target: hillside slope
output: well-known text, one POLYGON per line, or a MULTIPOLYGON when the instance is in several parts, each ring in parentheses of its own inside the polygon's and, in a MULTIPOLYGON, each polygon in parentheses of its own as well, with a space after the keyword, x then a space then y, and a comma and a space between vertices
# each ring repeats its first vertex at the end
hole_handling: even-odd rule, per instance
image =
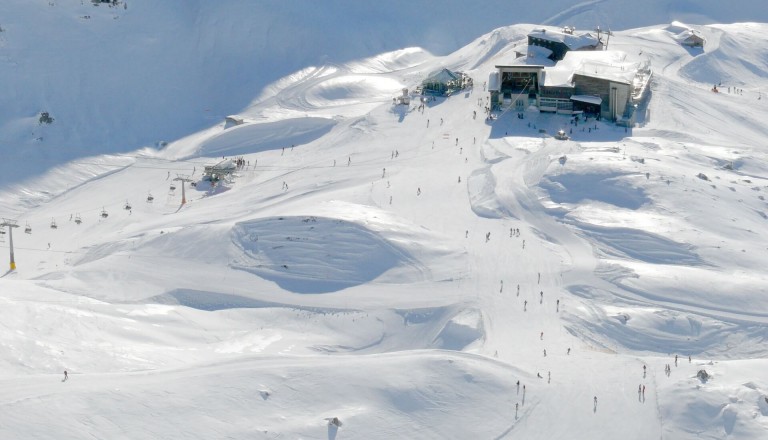
MULTIPOLYGON (((579 438, 762 438, 768 423, 766 256, 768 170, 765 163, 767 61, 761 57, 766 24, 701 26, 709 42, 703 51, 686 50, 675 42, 671 27, 663 24, 613 33, 611 47, 653 64, 654 77, 637 126, 627 130, 599 120, 571 127, 569 117, 525 111, 523 120, 505 112, 493 120, 483 119, 484 83, 495 64, 506 63, 534 24, 502 27, 435 55, 427 48, 351 45, 343 58, 271 74, 275 79, 241 77, 241 83, 220 81, 229 69, 262 62, 237 45, 215 50, 215 42, 231 41, 249 2, 232 2, 229 9, 194 1, 165 36, 179 48, 204 29, 223 31, 195 40, 217 54, 192 74, 145 84, 138 78, 113 98, 193 114, 200 96, 180 98, 189 90, 216 95, 222 113, 214 118, 182 117, 164 148, 137 148, 128 137, 157 125, 152 112, 116 112, 114 118, 135 118, 122 132, 117 121, 65 126, 56 111, 50 127, 8 116, 10 138, 34 127, 53 139, 79 146, 52 156, 39 149, 39 164, 19 160, 32 150, 17 151, 9 173, 36 177, 1 186, 0 212, 19 221, 13 235, 17 268, 0 277, 0 334, 3 414, 1 438, 306 438, 310 439, 579 438), (476 87, 424 105, 394 106, 391 99, 446 65, 471 75, 476 87), (202 168, 225 158, 243 159, 234 176, 214 186, 200 179, 202 168), (90 136, 124 140, 92 148, 81 140, 90 136), (561 128, 572 131, 568 142, 548 136, 561 128), (242 117, 243 125, 224 124, 225 113, 242 117), (182 190, 179 174, 197 183, 182 190)), ((162 44, 149 38, 179 5, 156 6, 154 18, 138 14, 151 8, 138 1, 122 9, 55 3, 49 24, 65 41, 81 39, 81 26, 57 24, 66 13, 91 14, 90 22, 126 23, 125 34, 147 39, 147 51, 120 40, 148 62, 162 44)), ((87 96, 54 98, 67 105, 64 116, 99 107, 108 79, 87 96)), ((567 21, 608 11, 608 2, 587 2, 551 19, 567 21)), ((184 51, 156 58, 183 73, 184 51)), ((30 95, 47 89, 19 88, 17 106, 34 106, 30 95)), ((683 11, 702 18, 716 10, 706 1, 683 11)), ((31 6, 18 4, 17 23, 38 17, 31 6)), ((651 18, 671 13, 659 2, 649 5, 651 18)), ((315 24, 328 20, 338 3, 331 2, 315 24)), ((123 68, 138 73, 142 62, 124 60, 123 68)), ((403 35, 424 40, 429 27, 403 35)))

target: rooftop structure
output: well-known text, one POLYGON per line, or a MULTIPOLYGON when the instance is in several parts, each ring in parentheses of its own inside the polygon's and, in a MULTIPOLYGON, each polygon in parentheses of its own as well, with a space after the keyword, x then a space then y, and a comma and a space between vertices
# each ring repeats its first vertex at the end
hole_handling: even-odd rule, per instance
POLYGON ((595 50, 602 49, 602 43, 598 37, 588 32, 582 33, 576 33, 573 28, 566 28, 559 30, 542 28, 531 31, 528 35, 528 41, 529 47, 540 47, 548 49, 552 52, 549 58, 555 61, 562 60, 567 52, 572 51, 595 50))

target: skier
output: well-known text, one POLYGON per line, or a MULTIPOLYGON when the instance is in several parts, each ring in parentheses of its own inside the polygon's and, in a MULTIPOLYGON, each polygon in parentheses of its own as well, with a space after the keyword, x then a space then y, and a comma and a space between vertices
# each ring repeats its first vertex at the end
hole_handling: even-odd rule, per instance
POLYGON ((63 381, 69 380, 68 379, 68 373, 65 369, 64 372, 64 377, 63 381))
POLYGON ((567 355, 569 355, 571 350, 570 346, 567 350, 567 355))
POLYGON ((543 340, 543 332, 544 334, 543 330, 540 334, 540 340, 543 340))
POLYGON ((421 190, 419 186, 417 189, 417 196, 421 194, 421 190))

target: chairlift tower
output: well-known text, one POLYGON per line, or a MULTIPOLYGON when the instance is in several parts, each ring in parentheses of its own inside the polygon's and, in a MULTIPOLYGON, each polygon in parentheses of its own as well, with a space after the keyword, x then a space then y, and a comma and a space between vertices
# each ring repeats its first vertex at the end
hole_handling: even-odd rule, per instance
POLYGON ((180 181, 181 182, 182 194, 182 199, 181 203, 183 206, 186 202, 185 191, 185 183, 187 182, 191 182, 194 180, 190 178, 189 179, 189 175, 177 174, 177 177, 172 180, 176 181, 180 181))
POLYGON ((0 222, 0 227, 8 227, 9 242, 10 254, 10 270, 12 271, 16 269, 16 267, 14 255, 13 242, 12 232, 13 228, 19 227, 16 220, 14 220, 3 218, 2 224, 0 222))

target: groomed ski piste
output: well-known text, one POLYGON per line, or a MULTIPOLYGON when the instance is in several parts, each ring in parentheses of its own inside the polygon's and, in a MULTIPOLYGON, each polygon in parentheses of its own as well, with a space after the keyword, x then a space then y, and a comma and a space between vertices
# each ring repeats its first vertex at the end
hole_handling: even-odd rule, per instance
MULTIPOLYGON (((129 150, 153 124, 183 124, 172 119, 147 121, 139 106, 168 105, 150 83, 150 91, 121 90, 121 102, 137 106, 94 109, 100 98, 66 89, 33 95, 46 45, 33 57, 29 41, 15 36, 32 17, 45 16, 53 34, 82 49, 83 23, 115 31, 118 39, 156 29, 175 9, 136 0, 123 9, 72 2, 15 2, 8 22, 0 20, 0 73, 29 88, 13 93, 31 111, 22 117, 3 112, 3 151, 9 150, 0 192, 0 214, 20 225, 13 232, 16 268, 0 277, 0 439, 158 438, 317 439, 763 439, 768 431, 768 238, 768 149, 768 80, 764 44, 768 23, 696 24, 707 43, 703 49, 686 49, 674 38, 682 24, 671 22, 613 32, 609 48, 652 63, 653 76, 636 124, 628 129, 594 119, 571 130, 571 140, 556 140, 550 134, 573 128, 567 116, 526 111, 522 120, 511 111, 486 120, 484 83, 495 65, 509 63, 536 23, 497 28, 441 56, 413 46, 320 65, 309 65, 265 85, 258 95, 218 99, 226 114, 202 116, 185 135, 129 150), (474 87, 425 104, 393 105, 392 99, 440 68, 462 71, 474 79, 474 87), (203 168, 225 159, 242 159, 245 165, 215 187, 200 180, 203 168), (53 124, 39 124, 37 110, 50 110, 53 124), (106 114, 89 133, 87 122, 93 112, 106 114), (179 174, 200 183, 186 186, 183 205, 179 174), (227 114, 243 121, 241 125, 224 124, 227 114), (119 124, 122 111, 137 127, 119 124)), ((529 17, 547 25, 568 24, 603 2, 588 2, 576 7, 563 3, 562 12, 529 17)), ((174 72, 182 90, 199 79, 174 72)), ((194 13, 199 22, 214 7, 203 2, 194 13)), ((233 33, 223 12, 212 24, 233 33)), ((128 59, 126 78, 143 70, 128 59)), ((0 254, 7 259, 10 238, 5 233, 0 254)), ((60 75, 78 76, 78 61, 60 75)), ((670 18, 650 10, 648 20, 670 18)))

